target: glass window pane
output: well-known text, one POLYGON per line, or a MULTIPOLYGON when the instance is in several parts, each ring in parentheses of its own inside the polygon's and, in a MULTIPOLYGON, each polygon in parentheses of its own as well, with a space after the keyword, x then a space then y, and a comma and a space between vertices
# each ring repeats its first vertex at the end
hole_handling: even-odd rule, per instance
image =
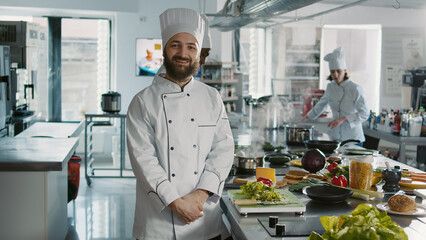
POLYGON ((109 53, 110 25, 108 20, 88 19, 62 19, 62 121, 69 121, 82 120, 86 111, 100 111, 101 95, 107 91, 109 87, 109 53))

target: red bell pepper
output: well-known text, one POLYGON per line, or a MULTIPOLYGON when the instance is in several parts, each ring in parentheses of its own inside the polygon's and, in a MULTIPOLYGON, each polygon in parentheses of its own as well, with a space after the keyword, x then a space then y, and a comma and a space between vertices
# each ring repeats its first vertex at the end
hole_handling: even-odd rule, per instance
POLYGON ((264 184, 269 186, 270 188, 272 185, 272 180, 267 178, 261 177, 260 176, 257 180, 257 182, 263 182, 264 184))
POLYGON ((348 185, 348 183, 346 177, 343 175, 337 175, 339 176, 334 176, 332 179, 332 184, 338 186, 343 187, 347 187, 348 185))

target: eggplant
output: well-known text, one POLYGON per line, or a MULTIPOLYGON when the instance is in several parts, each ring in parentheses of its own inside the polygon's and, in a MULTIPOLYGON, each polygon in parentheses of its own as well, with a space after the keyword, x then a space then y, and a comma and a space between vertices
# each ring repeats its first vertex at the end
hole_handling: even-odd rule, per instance
POLYGON ((324 168, 326 160, 326 157, 323 152, 318 149, 309 149, 303 156, 301 160, 302 166, 303 168, 311 173, 315 173, 319 171, 324 168))

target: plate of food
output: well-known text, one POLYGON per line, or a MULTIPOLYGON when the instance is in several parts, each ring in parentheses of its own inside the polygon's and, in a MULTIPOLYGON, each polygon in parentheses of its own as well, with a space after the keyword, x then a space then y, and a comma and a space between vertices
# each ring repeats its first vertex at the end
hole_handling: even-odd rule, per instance
POLYGON ((375 206, 380 210, 385 211, 389 213, 398 215, 415 216, 426 215, 426 208, 424 205, 418 204, 417 203, 417 208, 414 210, 403 212, 394 211, 390 209, 388 203, 382 203, 375 206))
POLYGON ((404 194, 397 194, 388 199, 389 200, 385 203, 381 203, 376 206, 379 210, 386 211, 387 213, 399 215, 411 216, 415 216, 426 215, 426 206, 417 203, 410 197, 404 194))
POLYGON ((294 166, 298 167, 302 167, 301 159, 294 159, 296 160, 291 160, 290 163, 291 164, 294 166))

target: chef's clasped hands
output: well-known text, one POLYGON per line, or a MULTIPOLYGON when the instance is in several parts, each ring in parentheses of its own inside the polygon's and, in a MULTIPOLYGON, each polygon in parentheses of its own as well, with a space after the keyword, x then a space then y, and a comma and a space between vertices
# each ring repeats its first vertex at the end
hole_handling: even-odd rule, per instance
POLYGON ((197 189, 197 190, 191 193, 173 201, 169 206, 173 212, 177 213, 180 218, 187 224, 195 221, 203 216, 203 206, 209 196, 207 192, 204 190, 197 189))

